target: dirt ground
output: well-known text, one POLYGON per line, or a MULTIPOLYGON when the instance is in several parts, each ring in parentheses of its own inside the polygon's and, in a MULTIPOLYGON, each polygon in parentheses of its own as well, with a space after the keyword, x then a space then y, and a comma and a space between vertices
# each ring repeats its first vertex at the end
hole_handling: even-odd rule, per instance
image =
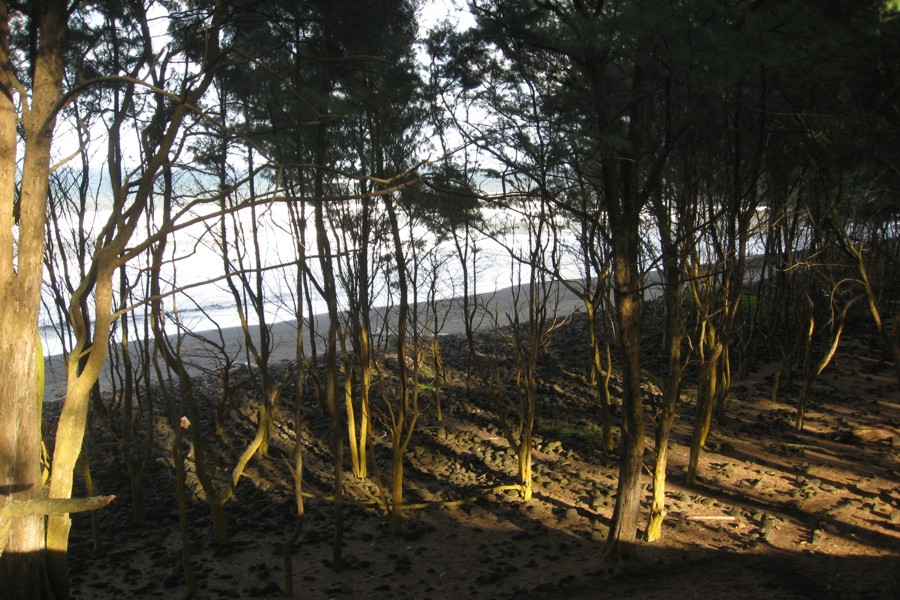
MULTIPOLYGON (((417 429, 406 457, 407 510, 402 534, 390 536, 387 518, 376 506, 378 476, 389 470, 387 436, 376 418, 374 445, 380 471, 363 483, 348 475, 342 570, 332 569, 333 513, 328 425, 322 409, 310 402, 304 409, 304 483, 307 493, 303 532, 292 551, 295 597, 423 599, 478 598, 900 598, 900 390, 874 336, 849 333, 831 364, 813 386, 805 431, 792 428, 796 389, 783 391, 784 404, 771 402, 774 360, 760 360, 745 379, 733 381, 725 421, 716 424, 701 458, 698 485, 684 487, 693 404, 682 405, 671 440, 667 492, 669 512, 660 542, 637 544, 635 559, 612 565, 601 560, 615 497, 617 457, 599 449, 600 410, 592 391, 572 372, 582 370, 583 320, 577 315, 557 336, 540 374, 535 463, 535 496, 526 504, 511 490, 484 492, 515 480, 516 464, 485 398, 465 391, 464 341, 452 335, 441 340, 450 384, 442 389, 444 420, 438 424, 431 390, 423 390, 417 429)), ((153 448, 145 478, 147 524, 133 525, 128 476, 115 454, 120 445, 100 414, 94 414, 90 446, 95 493, 117 495, 117 500, 96 515, 101 547, 94 549, 90 515, 75 515, 69 552, 73 598, 180 598, 186 596, 170 454, 163 448, 153 448)), ((280 406, 282 414, 268 459, 253 462, 227 507, 230 535, 226 544, 212 545, 210 512, 197 492, 188 506, 190 550, 200 598, 278 597, 284 591, 283 543, 296 524, 293 484, 285 463, 293 442, 293 387, 287 385, 280 406)), ((253 433, 252 410, 233 413, 228 438, 216 456, 226 470, 253 433)), ((170 444, 171 431, 161 413, 156 417, 159 440, 170 444)), ((646 466, 652 469, 652 426, 648 414, 646 466)), ((198 398, 213 395, 213 383, 197 382, 198 398)), ((644 520, 650 503, 649 477, 645 478, 644 520)), ((188 457, 188 486, 198 490, 188 457)), ((212 422, 197 425, 213 437, 212 422)))

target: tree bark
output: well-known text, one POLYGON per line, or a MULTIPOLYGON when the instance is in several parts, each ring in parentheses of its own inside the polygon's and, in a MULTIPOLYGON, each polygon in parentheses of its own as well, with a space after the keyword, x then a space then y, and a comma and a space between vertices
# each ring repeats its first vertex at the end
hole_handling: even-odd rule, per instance
MULTIPOLYGON (((662 527, 667 511, 665 507, 666 474, 670 433, 676 415, 681 392, 683 372, 686 364, 682 358, 682 348, 684 336, 684 320, 682 302, 683 284, 682 280, 683 258, 673 237, 672 226, 668 220, 668 210, 659 198, 655 204, 656 215, 662 247, 664 275, 666 285, 664 298, 666 309, 666 338, 668 342, 668 370, 665 381, 661 386, 663 395, 658 413, 655 418, 656 430, 655 442, 656 460, 654 464, 652 489, 653 493, 650 513, 644 539, 648 542, 658 541, 662 536, 662 527)), ((683 210, 680 219, 686 219, 683 210)))
MULTIPOLYGON (((18 202, 18 237, 14 235, 17 152, 15 82, 9 55, 9 4, 0 1, 0 329, 0 379, 3 383, 0 406, 3 419, 0 435, 0 510, 18 502, 33 502, 41 497, 41 411, 43 400, 40 390, 38 317, 43 269, 44 231, 49 180, 51 144, 63 73, 64 44, 67 31, 66 5, 61 0, 47 0, 28 24, 40 35, 33 66, 33 85, 30 97, 18 97, 24 108, 21 118, 24 146, 18 202)), ((10 600, 42 597, 42 555, 44 548, 44 520, 42 515, 30 513, 16 518, 0 531, 6 549, 0 557, 0 588, 10 600)))
POLYGON ((643 405, 640 384, 640 356, 642 305, 640 293, 637 255, 638 239, 638 230, 636 226, 620 229, 613 244, 616 292, 621 347, 623 362, 623 430, 617 498, 606 548, 604 554, 604 560, 617 560, 631 556, 637 536, 638 518, 640 504, 640 487, 644 439, 643 405))

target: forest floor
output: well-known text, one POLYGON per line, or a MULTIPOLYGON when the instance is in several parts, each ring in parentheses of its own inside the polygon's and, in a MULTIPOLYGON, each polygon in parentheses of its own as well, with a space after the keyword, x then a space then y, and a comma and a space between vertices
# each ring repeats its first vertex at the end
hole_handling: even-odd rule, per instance
MULTIPOLYGON (((443 422, 437 422, 432 390, 423 390, 416 430, 406 457, 406 502, 419 506, 406 511, 402 533, 391 536, 386 515, 375 507, 377 475, 362 483, 347 473, 342 570, 331 568, 334 531, 328 425, 322 408, 303 402, 305 514, 302 534, 291 550, 295 597, 420 599, 497 598, 900 598, 900 389, 874 335, 849 331, 832 363, 814 384, 804 432, 793 429, 795 388, 782 391, 784 403, 771 401, 775 357, 755 361, 746 378, 733 382, 724 421, 715 424, 701 459, 697 485, 683 486, 694 405, 682 405, 671 439, 667 489, 668 513, 660 542, 637 544, 634 559, 612 563, 601 562, 616 492, 617 457, 599 448, 600 409, 592 391, 574 371, 584 371, 584 317, 577 314, 558 331, 540 370, 533 500, 523 503, 513 490, 485 491, 515 481, 516 465, 488 400, 480 394, 465 392, 465 339, 450 335, 440 339, 449 383, 442 389, 443 422)), ((108 418, 95 412, 90 442, 91 468, 96 494, 116 494, 115 502, 95 514, 101 547, 95 551, 89 514, 74 515, 69 556, 74 599, 186 598, 170 451, 173 430, 162 414, 155 415, 158 445, 151 448, 144 478, 146 525, 133 523, 130 486, 108 418)), ((282 412, 268 458, 252 462, 226 507, 230 536, 225 544, 212 544, 210 514, 197 485, 189 453, 187 524, 198 598, 276 597, 284 594, 283 544, 297 521, 288 457, 293 443, 294 386, 287 384, 279 407, 282 412)), ((237 394, 224 437, 207 451, 226 474, 253 434, 252 392, 237 394)), ((373 448, 381 474, 390 472, 387 437, 377 420, 373 448)), ((196 381, 195 397, 203 410, 218 391, 214 381, 196 381)), ((647 339, 646 368, 659 371, 659 336, 647 339)), ((648 414, 646 466, 652 468, 654 431, 648 414)), ((650 503, 649 477, 644 477, 643 523, 650 503)), ((209 440, 215 437, 212 420, 197 423, 209 440)), ((613 378, 613 397, 621 389, 613 378)), ((489 348, 490 335, 479 339, 489 348)), ((500 356, 501 369, 511 360, 500 356)))

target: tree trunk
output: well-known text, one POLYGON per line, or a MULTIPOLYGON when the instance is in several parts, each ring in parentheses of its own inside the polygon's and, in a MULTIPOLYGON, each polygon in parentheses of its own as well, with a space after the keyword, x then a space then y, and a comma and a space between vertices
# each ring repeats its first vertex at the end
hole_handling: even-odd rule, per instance
POLYGON ((402 432, 394 432, 395 438, 393 445, 392 468, 391 492, 390 531, 392 536, 396 536, 400 534, 402 530, 403 514, 403 495, 404 490, 403 481, 404 474, 402 432))
POLYGON ((360 410, 358 471, 357 476, 362 479, 368 476, 367 452, 370 421, 370 402, 372 371, 372 362, 370 354, 371 346, 370 338, 371 334, 370 314, 371 308, 369 273, 369 240, 371 233, 371 201, 365 194, 362 200, 362 225, 358 273, 359 280, 358 301, 359 309, 358 340, 358 356, 360 372, 360 410))
POLYGON ((521 440, 521 444, 518 450, 518 460, 519 482, 522 487, 521 495, 524 502, 530 501, 533 494, 532 462, 533 446, 533 417, 532 419, 532 425, 524 427, 521 440))
POLYGON ((706 344, 710 355, 703 363, 700 370, 696 409, 691 442, 689 462, 686 477, 686 484, 691 486, 695 483, 700 454, 704 446, 711 427, 711 422, 714 409, 717 384, 717 365, 724 348, 720 340, 715 337, 715 333, 710 333, 700 344, 706 344))
MULTIPOLYGON (((407 366, 409 318, 410 311, 409 300, 409 285, 398 217, 391 197, 387 194, 384 201, 389 220, 397 271, 399 299, 397 318, 397 361, 398 365, 396 397, 397 406, 395 410, 388 410, 391 414, 391 433, 393 437, 393 464, 391 528, 392 535, 399 535, 402 525, 403 478, 403 455, 408 446, 416 420, 415 406, 410 406, 409 371, 407 366)), ((415 369, 411 376, 416 376, 415 369)))
POLYGON ((640 348, 642 307, 640 294, 637 256, 638 230, 636 223, 633 228, 622 229, 614 241, 615 278, 621 348, 623 360, 623 431, 617 497, 604 558, 616 560, 630 556, 637 537, 638 517, 640 505, 640 487, 644 440, 643 404, 640 383, 640 348))
POLYGON ((600 399, 601 407, 601 421, 602 425, 601 446, 605 452, 613 451, 611 400, 609 390, 609 384, 611 377, 611 362, 610 345, 606 342, 606 366, 604 366, 603 353, 595 319, 597 306, 589 296, 583 298, 588 323, 589 341, 592 354, 592 359, 589 380, 600 399))
POLYGON ((667 514, 665 503, 666 472, 668 456, 668 440, 675 414, 674 406, 671 406, 667 403, 657 421, 656 444, 656 459, 653 472, 653 494, 648 525, 644 535, 645 542, 657 542, 662 536, 662 525, 667 514))
MULTIPOLYGON (((37 333, 36 320, 19 319, 6 308, 19 304, 11 296, 9 287, 5 286, 2 302, 2 325, 4 333, 0 342, 0 380, 7 382, 0 401, 0 411, 4 415, 3 424, 0 428, 0 460, 4 467, 0 479, 0 510, 13 502, 25 502, 41 499, 40 442, 42 398, 38 397, 38 377, 35 358, 37 333)), ((43 516, 32 514, 12 519, 8 526, 0 527, 1 543, 7 547, 0 557, 0 588, 7 591, 12 599, 41 598, 41 552, 43 548, 44 521, 43 516)))
POLYGON ((665 505, 666 471, 667 466, 669 437, 676 414, 681 391, 683 373, 685 366, 682 356, 682 348, 684 336, 684 320, 682 304, 683 283, 681 282, 683 261, 672 238, 671 228, 666 220, 667 212, 660 203, 656 209, 663 249, 663 262, 666 285, 665 294, 666 316, 666 337, 668 341, 668 371, 665 382, 662 386, 663 396, 659 413, 656 416, 656 430, 655 443, 656 457, 653 473, 653 494, 649 519, 644 538, 647 542, 654 542, 662 538, 662 524, 667 513, 665 505))
MULTIPOLYGON (((0 379, 3 383, 0 405, 3 421, 0 432, 0 509, 13 502, 39 499, 41 495, 41 412, 43 398, 40 392, 38 314, 40 305, 50 154, 56 107, 60 97, 67 16, 65 2, 50 0, 41 4, 29 25, 40 35, 33 67, 33 87, 28 97, 21 97, 15 90, 9 52, 9 4, 0 1, 0 328, 0 379), (16 242, 13 233, 17 159, 17 113, 14 98, 28 107, 20 119, 25 141, 18 200, 18 237, 16 242)), ((44 547, 44 517, 32 514, 13 518, 0 529, 6 548, 0 557, 0 588, 8 599, 42 598, 42 554, 44 547)))
MULTIPOLYGON (((331 251, 325 219, 324 204, 324 169, 320 168, 316 171, 314 187, 315 200, 314 209, 314 220, 319 261, 322 272, 324 294, 329 320, 325 349, 324 363, 325 369, 325 394, 324 403, 327 408, 331 425, 334 484, 334 518, 335 528, 332 552, 332 570, 339 571, 342 567, 343 523, 343 502, 344 450, 338 403, 338 366, 337 361, 339 320, 337 300, 337 291, 331 251)), ((316 130, 316 155, 319 165, 325 164, 325 126, 321 123, 316 130)))
MULTIPOLYGON (((57 430, 49 492, 51 498, 71 498, 74 467, 80 451, 85 430, 91 391, 98 379, 106 359, 110 331, 113 320, 110 310, 113 298, 112 279, 116 270, 128 258, 125 248, 148 204, 158 174, 170 160, 170 152, 183 122, 212 82, 211 70, 205 69, 202 78, 168 117, 165 130, 137 185, 131 205, 126 207, 124 196, 115 197, 121 217, 115 224, 117 230, 107 230, 108 240, 96 251, 90 273, 73 293, 69 311, 76 342, 67 365, 67 391, 57 430), (80 305, 94 287, 95 326, 92 338, 88 335, 80 305)), ((46 544, 49 552, 48 572, 54 595, 59 599, 68 598, 68 579, 66 557, 71 519, 66 515, 49 517, 47 524, 46 544)), ((218 30, 224 18, 223 6, 217 4, 212 24, 208 30, 205 62, 211 65, 218 56, 218 30)), ((60 18, 65 23, 65 13, 60 18)))

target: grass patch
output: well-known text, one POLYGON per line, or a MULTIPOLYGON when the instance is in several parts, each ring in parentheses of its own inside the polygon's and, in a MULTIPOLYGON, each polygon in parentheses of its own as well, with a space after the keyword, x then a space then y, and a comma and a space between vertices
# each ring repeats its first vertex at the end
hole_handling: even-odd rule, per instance
POLYGON ((558 424, 535 424, 535 433, 545 438, 550 438, 558 440, 565 443, 581 443, 596 439, 602 435, 602 428, 598 425, 591 422, 579 424, 564 423, 558 424))

